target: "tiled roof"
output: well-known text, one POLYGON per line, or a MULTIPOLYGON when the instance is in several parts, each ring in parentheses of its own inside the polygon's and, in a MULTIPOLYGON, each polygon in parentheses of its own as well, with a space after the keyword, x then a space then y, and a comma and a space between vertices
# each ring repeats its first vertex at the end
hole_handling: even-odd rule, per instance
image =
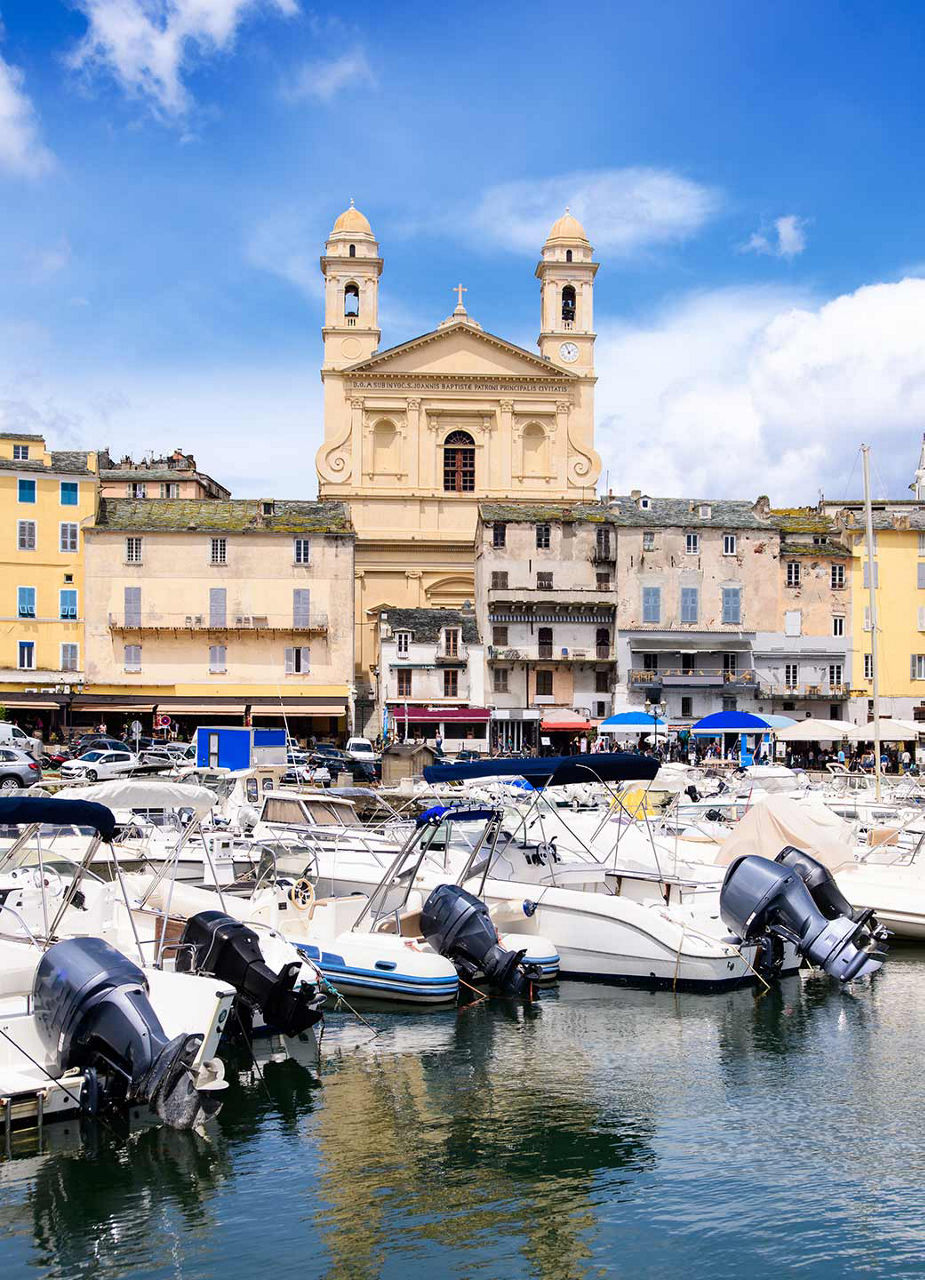
POLYGON ((393 634, 398 631, 410 631, 415 642, 437 642, 440 638, 441 628, 459 626, 462 640, 467 643, 479 643, 479 633, 475 614, 473 609, 437 608, 389 608, 381 611, 380 616, 389 626, 393 634))
POLYGON ((628 495, 612 497, 599 502, 571 503, 481 503, 480 510, 483 522, 540 523, 551 521, 609 523, 618 527, 659 527, 745 529, 751 528, 773 530, 775 526, 773 521, 756 513, 755 504, 748 501, 703 498, 683 499, 649 497, 649 508, 641 508, 637 499, 628 495), (701 506, 709 507, 710 515, 700 515, 701 506))
POLYGON ((24 461, 0 458, 0 469, 41 474, 62 474, 95 476, 95 473, 89 470, 87 464, 88 456, 87 452, 66 451, 51 453, 50 465, 45 465, 42 460, 32 459, 24 461))
POLYGON ((781 558, 794 556, 828 558, 834 557, 841 558, 850 557, 851 551, 846 545, 830 537, 824 537, 820 543, 788 540, 782 536, 780 547, 781 558))
POLYGON ((131 532, 178 531, 228 533, 319 533, 352 534, 353 530, 346 504, 334 501, 304 501, 274 500, 272 514, 263 514, 264 501, 246 499, 210 500, 192 499, 186 500, 152 499, 144 500, 102 499, 97 523, 92 528, 131 532))
POLYGON ((153 469, 137 468, 133 469, 107 469, 100 472, 101 481, 107 484, 138 482, 197 482, 207 488, 211 487, 230 496, 230 491, 206 474, 191 470, 167 469, 163 468, 153 469))
POLYGON ((0 431, 0 439, 44 443, 44 438, 42 435, 13 432, 10 431, 0 431))

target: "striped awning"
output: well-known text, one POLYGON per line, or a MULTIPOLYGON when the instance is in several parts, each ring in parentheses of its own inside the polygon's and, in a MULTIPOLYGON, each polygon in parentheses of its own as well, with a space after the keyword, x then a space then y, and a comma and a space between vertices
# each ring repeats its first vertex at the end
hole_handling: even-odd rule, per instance
POLYGON ((347 714, 344 705, 278 704, 277 705, 251 706, 251 717, 296 716, 308 716, 343 717, 347 714))

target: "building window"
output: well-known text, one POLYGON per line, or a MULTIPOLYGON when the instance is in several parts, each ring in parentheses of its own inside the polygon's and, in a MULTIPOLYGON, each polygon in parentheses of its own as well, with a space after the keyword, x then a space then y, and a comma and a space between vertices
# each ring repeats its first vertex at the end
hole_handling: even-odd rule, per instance
POLYGON ((873 680, 873 658, 871 653, 864 653, 864 680, 873 680))
MULTIPOLYGON (((863 564, 863 589, 869 589, 870 585, 870 562, 866 560, 863 564)), ((873 584, 875 589, 879 588, 879 570, 878 562, 873 561, 873 584)))
POLYGON ((310 539, 306 538, 294 538, 294 563, 298 565, 308 565, 310 562, 310 539))
POLYGON ((209 669, 210 673, 223 673, 227 671, 226 654, 226 646, 222 645, 215 645, 209 647, 209 669))
POLYGON ((596 654, 597 660, 609 660, 611 656, 611 636, 609 627, 597 628, 595 642, 596 654))
POLYGON ((408 657, 410 649, 411 637, 411 633, 407 631, 401 631, 396 633, 396 652, 399 657, 408 657))
POLYGON ((140 672, 142 668, 142 647, 139 645, 124 645, 124 670, 127 672, 140 672))
POLYGON ((60 618, 66 620, 76 620, 78 615, 77 591, 74 589, 62 589, 59 593, 59 606, 60 618))
POLYGON ((308 674, 310 667, 310 651, 308 647, 289 647, 285 649, 285 674, 308 674))
POLYGON ((697 587, 681 587, 681 622, 691 624, 698 623, 699 613, 699 592, 697 587))
POLYGON ((494 668, 493 675, 493 690, 497 693, 509 693, 509 668, 494 668))
POLYGON ((409 669, 400 669, 397 673, 397 687, 398 697, 403 698, 409 698, 412 694, 412 671, 409 669))
POLYGON ((639 503, 640 510, 649 510, 651 507, 651 499, 647 496, 640 496, 639 503))
POLYGON ((160 486, 160 493, 162 498, 167 499, 179 499, 180 495, 180 487, 179 482, 163 482, 160 486))
POLYGON ((603 527, 599 527, 596 531, 596 554, 599 559, 611 559, 611 532, 609 528, 603 527))
POLYGON ((642 545, 643 551, 651 551, 655 549, 655 535, 654 531, 644 531, 642 537, 642 545))
POLYGON ((840 564, 833 564, 831 567, 831 575, 830 579, 831 585, 831 589, 836 590, 844 589, 845 583, 845 567, 840 564))
POLYGON ((700 550, 700 537, 698 533, 690 532, 686 534, 686 554, 693 555, 699 554, 700 550))
POLYGON ((723 696, 722 701, 722 710, 725 712, 733 712, 737 710, 737 699, 733 696, 723 696))
POLYGON ((133 564, 142 564, 142 555, 143 539, 140 537, 127 537, 125 555, 126 563, 133 564))
POLYGON ((13 447, 13 461, 27 461, 29 458, 29 446, 14 444, 13 447))
POLYGON ((123 592, 124 606, 124 623, 126 627, 141 627, 141 587, 125 587, 123 592))
POLYGON ((799 683, 799 666, 795 663, 789 663, 785 665, 785 686, 789 689, 793 689, 797 687, 799 683))
POLYGON ((19 642, 18 647, 18 668, 21 670, 33 670, 35 667, 34 652, 34 642, 19 642))
POLYGON ((456 669, 448 669, 443 671, 444 696, 454 698, 458 697, 459 681, 459 671, 456 669))
POLYGON ((660 601, 661 591, 659 587, 643 587, 642 595, 643 623, 656 624, 660 622, 660 601))
POLYGON ((75 643, 63 643, 60 647, 60 670, 68 672, 76 672, 79 668, 79 646, 75 643))
POLYGON ((703 519, 710 519, 712 514, 712 509, 710 504, 701 504, 699 507, 699 516, 703 519))
POLYGON ((60 482, 60 505, 78 505, 79 499, 79 487, 77 482, 60 482))
POLYGON ((833 637, 844 637, 845 633, 845 617, 842 615, 833 615, 832 622, 832 631, 833 637))
POLYGON ((917 588, 921 589, 925 588, 925 562, 920 562, 917 566, 917 588))
POLYGON ((19 618, 30 618, 34 619, 36 615, 36 591, 35 587, 29 586, 20 586, 17 592, 17 610, 19 618))
POLYGON ((553 576, 552 572, 545 571, 537 573, 536 578, 537 590, 551 591, 553 588, 553 576))
POLYGON ((596 575, 596 585, 598 591, 609 592, 611 589, 611 577, 609 571, 598 571, 596 575))
POLYGON ((693 714, 692 703, 693 701, 691 696, 682 696, 681 701, 681 709, 680 713, 683 718, 692 718, 693 714))
POLYGON ((833 663, 829 665, 829 681, 830 689, 841 685, 843 681, 843 665, 840 663, 833 663))
POLYGON ((925 680, 925 654, 912 655, 911 664, 911 678, 915 680, 925 680))
POLYGON ((723 539, 723 554, 729 556, 735 556, 737 553, 737 536, 732 533, 726 533, 723 539))
POLYGON ((348 250, 348 256, 352 258, 356 257, 356 244, 350 244, 348 250))
POLYGON ((210 588, 209 595, 209 626, 215 628, 224 628, 227 623, 227 592, 225 588, 210 588))
POLYGON ((690 675, 694 674, 695 668, 695 655, 685 651, 681 656, 681 670, 683 675, 690 675))
POLYGON ((210 540, 210 563, 214 566, 227 564, 227 539, 223 537, 217 537, 210 540))
POLYGON ((607 704, 603 701, 595 701, 595 718, 602 719, 606 716, 607 710, 607 704))
POLYGON ((28 479, 18 479, 18 502, 23 503, 34 504, 36 501, 36 484, 35 480, 28 479))
POLYGON ((790 561, 786 563, 786 586, 790 588, 800 587, 801 578, 801 569, 800 562, 796 561, 790 561))
POLYGON ((549 549, 551 538, 551 526, 547 523, 536 525, 535 531, 536 549, 549 549))
POLYGON ((506 524, 497 522, 493 525, 492 536, 492 544, 494 548, 504 548, 506 545, 506 524))
POLYGON ((540 627, 538 630, 538 657, 547 659, 553 657, 553 629, 550 627, 540 627))
POLYGON ((458 628, 444 628, 444 652, 446 656, 453 657, 459 657, 459 638, 460 634, 458 628))
POLYGON ((507 625, 494 625, 492 631, 492 644, 496 647, 507 647, 509 643, 509 629, 507 625))
POLYGON ((722 592, 722 623, 740 625, 742 620, 741 611, 741 587, 723 587, 722 592))
POLYGON ((545 697, 552 696, 553 692, 553 672, 550 670, 538 670, 536 673, 536 695, 545 697))
POLYGON ((723 665, 724 675, 728 678, 735 677, 738 673, 738 653, 723 653, 723 665))
POLYGON ((475 454, 474 439, 465 431, 453 431, 447 437, 444 443, 444 490, 451 492, 472 492, 475 488, 475 454))
POLYGON ((344 296, 344 313, 345 317, 358 317, 360 309, 360 297, 358 285, 353 281, 345 285, 344 296))
POLYGON ((648 673, 657 673, 659 668, 659 655, 654 653, 647 653, 643 655, 643 670, 648 673))
POLYGON ((564 323, 569 324, 574 322, 576 314, 576 292, 574 286, 570 285, 565 285, 562 290, 561 299, 561 316, 564 323))
POLYGON ((603 670, 596 670, 595 675, 595 692, 600 693, 610 693, 610 673, 605 669, 603 670))
POLYGON ((491 589, 495 589, 508 590, 508 575, 507 571, 492 571, 491 576, 491 589))
POLYGON ((293 589, 293 627, 299 629, 307 629, 310 625, 310 591, 306 589, 293 589))
POLYGON ((59 548, 61 553, 76 553, 78 550, 78 541, 79 537, 78 530, 79 526, 75 523, 69 522, 63 522, 59 524, 59 548))
POLYGON ((863 629, 866 631, 872 631, 872 620, 871 609, 869 605, 864 605, 864 612, 863 629))
POLYGON ((36 523, 33 521, 22 520, 18 522, 17 533, 17 546, 19 551, 34 551, 36 548, 36 523))
POLYGON ((146 482, 133 482, 128 484, 128 498, 139 500, 146 498, 146 482))

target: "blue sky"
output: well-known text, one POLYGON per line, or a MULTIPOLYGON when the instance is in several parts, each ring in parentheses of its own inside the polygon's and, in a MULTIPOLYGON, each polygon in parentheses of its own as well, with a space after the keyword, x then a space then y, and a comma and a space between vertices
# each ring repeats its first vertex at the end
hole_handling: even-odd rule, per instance
POLYGON ((858 489, 857 444, 874 442, 877 487, 901 493, 911 477, 925 423, 925 202, 922 65, 925 13, 916 3, 693 3, 366 5, 327 10, 288 0, 0 0, 0 421, 12 428, 47 431, 53 444, 132 450, 186 447, 239 494, 307 495, 316 488, 311 458, 320 437, 320 252, 327 228, 352 195, 378 234, 386 264, 380 294, 384 346, 435 326, 452 308, 456 280, 468 285, 467 306, 484 327, 528 346, 536 341, 539 294, 532 272, 545 228, 569 201, 597 249, 598 441, 612 488, 809 501, 858 489))

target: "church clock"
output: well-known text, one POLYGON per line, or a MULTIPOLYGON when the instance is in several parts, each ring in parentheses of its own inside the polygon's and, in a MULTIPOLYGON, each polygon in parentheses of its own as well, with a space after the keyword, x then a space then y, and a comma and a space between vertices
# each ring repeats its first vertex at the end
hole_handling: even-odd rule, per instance
POLYGON ((568 341, 562 343, 559 348, 559 354, 561 359, 568 363, 573 363, 579 358, 579 347, 573 342, 568 341))

